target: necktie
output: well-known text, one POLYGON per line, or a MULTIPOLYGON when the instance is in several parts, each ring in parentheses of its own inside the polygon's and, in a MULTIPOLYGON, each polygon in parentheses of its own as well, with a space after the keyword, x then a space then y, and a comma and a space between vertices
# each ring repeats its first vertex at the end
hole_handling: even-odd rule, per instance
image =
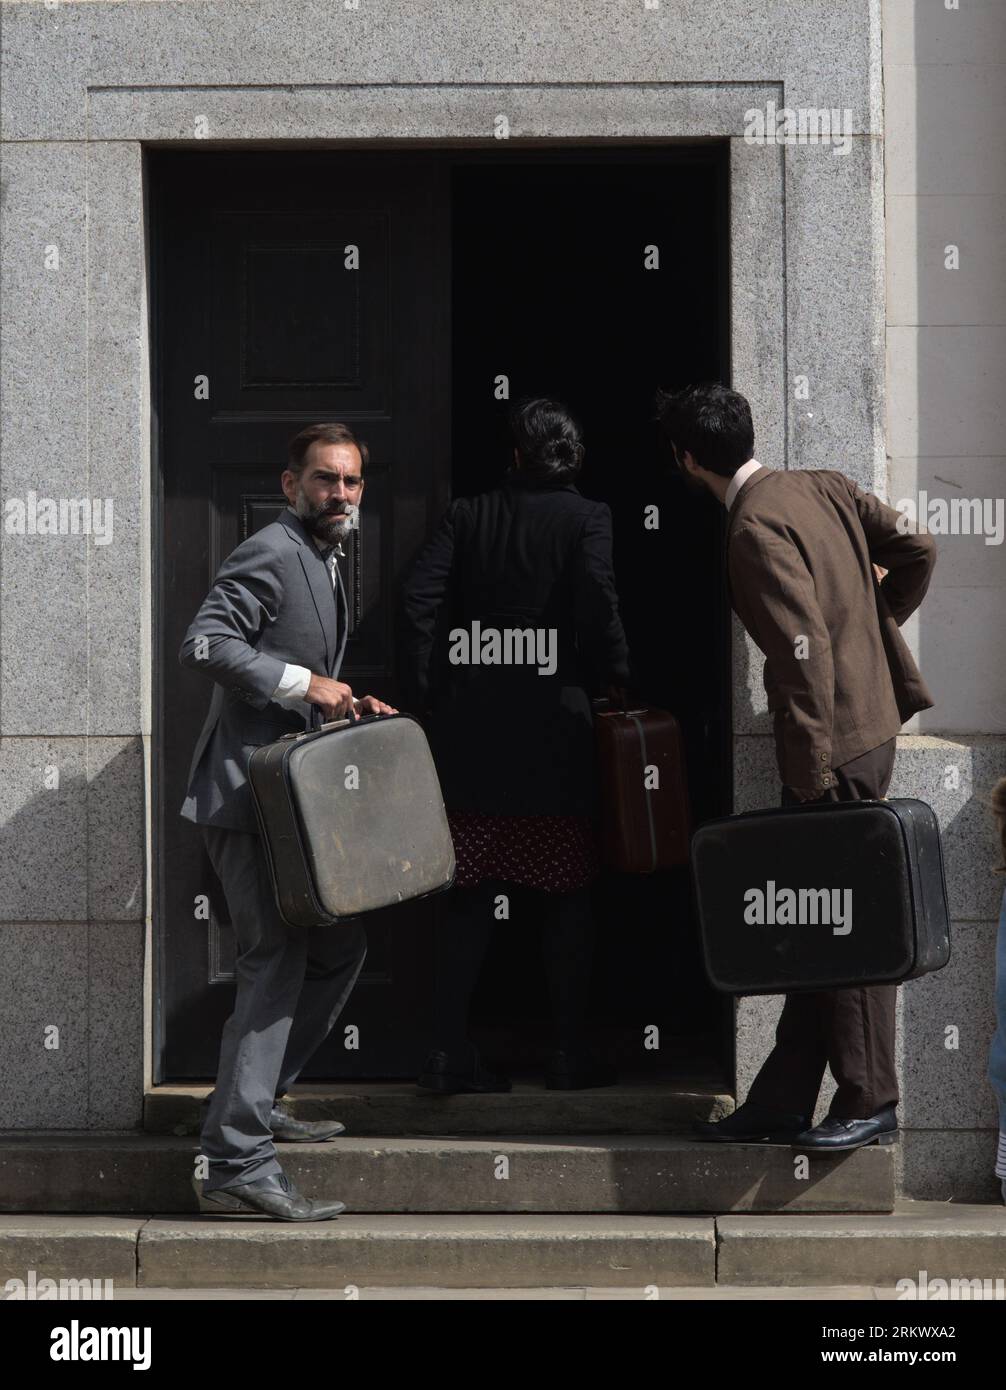
POLYGON ((339 580, 337 557, 344 557, 345 553, 340 542, 324 549, 320 552, 325 562, 329 572, 333 588, 337 588, 339 580))
MULTIPOLYGON (((345 553, 340 542, 324 548, 319 547, 319 553, 323 559, 330 576, 337 615, 337 632, 341 633, 346 622, 347 602, 344 586, 338 564, 338 557, 344 557, 345 553)), ((334 651, 330 656, 330 665, 336 660, 334 651)), ((340 639, 339 643, 340 647, 344 639, 340 639)), ((333 674, 330 668, 329 675, 333 674)))

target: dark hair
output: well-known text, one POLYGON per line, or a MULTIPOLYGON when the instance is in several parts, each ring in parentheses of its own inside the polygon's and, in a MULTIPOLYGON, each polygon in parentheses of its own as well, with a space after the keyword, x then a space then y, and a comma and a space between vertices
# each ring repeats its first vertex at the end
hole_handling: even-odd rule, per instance
POLYGON ((288 467, 297 477, 303 471, 309 449, 316 442, 353 445, 360 451, 362 465, 366 465, 369 459, 369 448, 363 440, 357 438, 347 425, 340 423, 318 423, 307 427, 291 439, 288 445, 288 467))
POLYGON ((568 481, 577 474, 581 466, 584 450, 580 425, 563 404, 545 397, 522 400, 513 407, 509 419, 511 432, 524 470, 533 477, 556 482, 568 481))
POLYGON ((731 478, 741 466, 752 458, 754 450, 754 431, 749 403, 743 396, 719 383, 704 383, 688 386, 676 393, 657 392, 655 404, 659 422, 666 436, 680 455, 689 451, 698 465, 722 477, 731 478))

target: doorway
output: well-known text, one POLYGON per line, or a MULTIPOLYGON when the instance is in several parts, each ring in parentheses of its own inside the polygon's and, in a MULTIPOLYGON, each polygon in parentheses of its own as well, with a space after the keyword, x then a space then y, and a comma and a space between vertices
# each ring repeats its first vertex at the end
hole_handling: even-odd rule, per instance
MULTIPOLYGON (((681 490, 651 423, 653 389, 727 374, 727 193, 724 149, 706 147, 511 151, 149 153, 155 340, 158 566, 155 692, 156 1052, 160 1082, 210 1079, 233 994, 233 950, 225 905, 196 829, 178 817, 192 749, 209 701, 209 683, 176 662, 181 639, 224 557, 285 504, 278 484, 287 439, 314 419, 344 419, 371 447, 359 540, 343 564, 352 613, 344 676, 357 691, 397 699, 393 619, 397 586, 451 496, 491 487, 507 464, 506 401, 497 398, 496 378, 507 376, 510 396, 554 393, 581 415, 587 447, 581 490, 613 508, 619 596, 643 699, 674 711, 684 727, 696 821, 730 810, 729 619, 720 566, 721 518, 681 490), (659 508, 659 528, 643 529, 644 507, 659 508), (347 268, 348 246, 358 250, 356 270, 347 268)), ((628 1075, 728 1083, 732 1072, 731 1010, 705 983, 685 871, 645 878, 607 875, 595 890, 599 927, 594 1012, 606 1043, 628 1075)), ((442 901, 398 908, 368 923, 369 959, 343 1020, 305 1073, 305 1079, 414 1077, 428 1043, 436 919, 442 901), (359 1029, 358 1047, 345 1047, 342 1023, 359 1029)), ((499 937, 474 1003, 473 1025, 492 1055, 518 1074, 537 1065, 547 1032, 547 1000, 511 942, 499 937)))
MULTIPOLYGON (((552 395, 570 406, 583 424, 586 451, 578 488, 613 510, 615 575, 641 702, 672 711, 683 725, 695 822, 730 811, 729 626, 720 557, 722 519, 717 508, 685 493, 653 425, 655 389, 727 377, 727 174, 718 147, 672 150, 545 152, 455 160, 452 169, 452 493, 463 496, 493 485, 510 462, 507 408, 522 395, 552 395), (657 507, 655 529, 643 525, 647 508, 657 507), (497 400, 499 378, 505 377, 510 400, 497 400)), ((732 1012, 705 982, 686 868, 650 877, 606 874, 593 892, 598 931, 592 1012, 608 1055, 617 1057, 623 1077, 723 1081, 731 1075, 732 1012)), ((473 1005, 474 1029, 489 1055, 532 1077, 548 1044, 548 1005, 543 972, 526 969, 535 946, 499 929, 473 1005)))

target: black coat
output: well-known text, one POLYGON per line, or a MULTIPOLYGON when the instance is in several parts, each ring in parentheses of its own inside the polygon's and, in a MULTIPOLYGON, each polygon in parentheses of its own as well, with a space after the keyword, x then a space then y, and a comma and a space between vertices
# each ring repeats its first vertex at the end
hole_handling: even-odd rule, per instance
POLYGON ((572 484, 547 485, 518 472, 508 475, 503 485, 478 497, 454 500, 406 582, 402 609, 405 688, 415 707, 429 713, 427 725, 448 808, 502 815, 583 815, 596 813, 594 748, 590 695, 628 680, 628 654, 614 586, 610 508, 584 498, 572 484), (539 674, 536 664, 460 664, 449 659, 462 654, 458 633, 471 634, 474 622, 484 631, 527 630, 549 634, 540 654, 555 657, 555 674, 539 674))

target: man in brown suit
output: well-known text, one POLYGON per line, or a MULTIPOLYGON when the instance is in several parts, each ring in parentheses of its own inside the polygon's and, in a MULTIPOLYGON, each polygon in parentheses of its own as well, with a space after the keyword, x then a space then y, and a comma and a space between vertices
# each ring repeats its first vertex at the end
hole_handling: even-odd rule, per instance
MULTIPOLYGON (((764 681, 773 720, 783 805, 825 800, 841 801, 884 797, 891 780, 898 731, 905 720, 934 703, 898 629, 923 601, 937 556, 931 536, 910 529, 902 515, 833 470, 778 471, 762 467, 754 458, 751 410, 743 396, 714 383, 658 397, 659 417, 689 488, 708 491, 728 508, 727 565, 733 608, 765 656, 764 681)), ((896 985, 787 995, 772 1049, 742 1106, 721 1122, 698 1125, 702 1138, 738 1142, 794 1140, 801 1148, 831 1152, 855 1148, 896 1133, 898 1093, 894 1051, 896 985), (810 1128, 826 1064, 838 1083, 828 1116, 820 1126, 810 1128)))

